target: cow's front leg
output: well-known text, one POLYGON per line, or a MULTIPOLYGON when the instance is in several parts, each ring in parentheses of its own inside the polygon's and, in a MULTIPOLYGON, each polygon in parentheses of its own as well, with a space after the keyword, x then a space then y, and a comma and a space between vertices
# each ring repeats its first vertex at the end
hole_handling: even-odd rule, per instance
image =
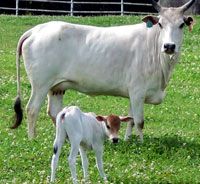
MULTIPOLYGON (((132 97, 130 98, 131 102, 131 108, 134 121, 135 128, 137 136, 138 135, 139 135, 140 141, 143 142, 143 134, 142 130, 144 126, 144 99, 141 95, 139 98, 136 94, 136 97, 132 97)), ((133 128, 128 125, 127 129, 127 133, 131 133, 130 132, 130 130, 128 130, 133 128)))
POLYGON ((56 124, 56 117, 58 113, 62 110, 63 102, 63 97, 64 91, 49 91, 48 96, 48 103, 47 112, 48 114, 51 118, 54 124, 56 124))
MULTIPOLYGON (((132 137, 132 129, 134 125, 134 119, 132 120, 127 123, 127 127, 124 140, 127 141, 132 137)), ((129 116, 132 117, 133 117, 131 106, 131 105, 130 103, 129 116)))

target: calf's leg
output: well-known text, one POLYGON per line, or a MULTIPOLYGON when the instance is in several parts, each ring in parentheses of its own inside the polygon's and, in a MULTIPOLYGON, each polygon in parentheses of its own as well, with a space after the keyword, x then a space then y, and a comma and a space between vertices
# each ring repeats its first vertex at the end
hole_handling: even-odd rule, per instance
POLYGON ((78 154, 80 142, 71 142, 71 148, 70 153, 68 159, 70 170, 72 177, 73 184, 77 184, 77 180, 76 169, 76 158, 78 154))
POLYGON ((54 153, 52 157, 51 166, 51 182, 54 182, 55 178, 56 171, 59 159, 60 153, 61 153, 61 149, 64 143, 66 137, 65 134, 64 130, 62 130, 62 132, 58 132, 59 134, 58 136, 58 133, 54 142, 53 151, 54 153))
POLYGON ((85 148, 84 148, 80 146, 80 148, 79 149, 82 161, 83 172, 84 174, 84 179, 87 180, 88 176, 88 165, 89 165, 87 157, 85 148))
POLYGON ((93 148, 95 152, 96 158, 97 167, 100 175, 106 182, 107 179, 105 172, 104 174, 103 163, 103 157, 102 159, 103 155, 103 145, 101 146, 102 145, 98 145, 93 148))

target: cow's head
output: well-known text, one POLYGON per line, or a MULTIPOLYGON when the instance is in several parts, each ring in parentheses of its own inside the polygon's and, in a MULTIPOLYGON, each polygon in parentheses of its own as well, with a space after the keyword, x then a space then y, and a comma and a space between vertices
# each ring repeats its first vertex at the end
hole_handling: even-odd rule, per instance
POLYGON ((188 26, 190 31, 192 30, 192 26, 194 22, 192 17, 188 17, 184 16, 184 12, 191 7, 195 0, 191 0, 187 3, 180 7, 174 8, 170 7, 170 8, 161 7, 158 3, 153 0, 150 0, 154 8, 159 12, 159 16, 158 17, 154 16, 148 16, 143 18, 143 21, 146 22, 147 27, 150 28, 154 25, 156 25, 159 32, 160 32, 161 46, 161 52, 163 52, 167 54, 174 54, 179 52, 182 43, 183 29, 185 25, 188 26))
POLYGON ((102 122, 106 132, 106 134, 110 140, 114 143, 118 143, 119 137, 118 139, 118 135, 120 128, 121 121, 122 122, 127 122, 133 120, 133 118, 129 117, 121 117, 114 115, 111 115, 107 116, 97 116, 96 119, 101 122, 102 122))

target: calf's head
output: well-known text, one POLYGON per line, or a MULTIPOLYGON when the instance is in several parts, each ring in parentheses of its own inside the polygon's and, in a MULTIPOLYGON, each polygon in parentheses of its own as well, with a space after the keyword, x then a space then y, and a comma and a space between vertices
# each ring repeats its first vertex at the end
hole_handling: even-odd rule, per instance
POLYGON ((127 122, 133 120, 133 118, 129 117, 121 117, 114 115, 111 115, 107 116, 98 116, 95 118, 99 121, 104 123, 104 127, 106 132, 106 134, 110 140, 114 143, 118 143, 119 139, 118 135, 120 128, 121 121, 122 122, 127 122))
POLYGON ((191 0, 187 3, 180 7, 175 8, 173 7, 168 8, 162 7, 156 2, 154 0, 150 0, 154 8, 159 12, 159 16, 158 17, 154 16, 148 16, 143 18, 143 21, 146 22, 148 28, 154 27, 153 26, 153 25, 157 26, 157 31, 159 32, 160 36, 160 40, 159 40, 161 48, 161 52, 171 55, 171 54, 175 54, 179 52, 182 42, 183 33, 183 29, 185 25, 188 26, 190 31, 192 30, 192 26, 194 22, 192 17, 188 17, 184 16, 184 12, 192 6, 195 1, 196 0, 191 0))

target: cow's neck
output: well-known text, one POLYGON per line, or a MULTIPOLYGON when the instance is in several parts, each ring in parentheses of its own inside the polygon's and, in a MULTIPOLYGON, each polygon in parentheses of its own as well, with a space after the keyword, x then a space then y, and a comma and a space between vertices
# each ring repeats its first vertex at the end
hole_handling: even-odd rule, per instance
POLYGON ((160 65, 162 76, 161 87, 163 91, 166 87, 170 79, 171 75, 176 63, 177 63, 179 56, 179 54, 172 55, 168 55, 161 53, 160 56, 160 65))
POLYGON ((155 27, 152 31, 151 39, 153 38, 152 42, 150 43, 155 43, 150 46, 149 44, 149 48, 153 49, 151 52, 156 54, 152 56, 154 58, 150 58, 153 60, 154 68, 160 71, 156 71, 161 74, 159 74, 161 78, 161 89, 164 91, 169 81, 173 70, 179 58, 179 53, 173 55, 169 55, 161 52, 162 43, 161 40, 159 28, 160 27, 156 26, 155 27))

